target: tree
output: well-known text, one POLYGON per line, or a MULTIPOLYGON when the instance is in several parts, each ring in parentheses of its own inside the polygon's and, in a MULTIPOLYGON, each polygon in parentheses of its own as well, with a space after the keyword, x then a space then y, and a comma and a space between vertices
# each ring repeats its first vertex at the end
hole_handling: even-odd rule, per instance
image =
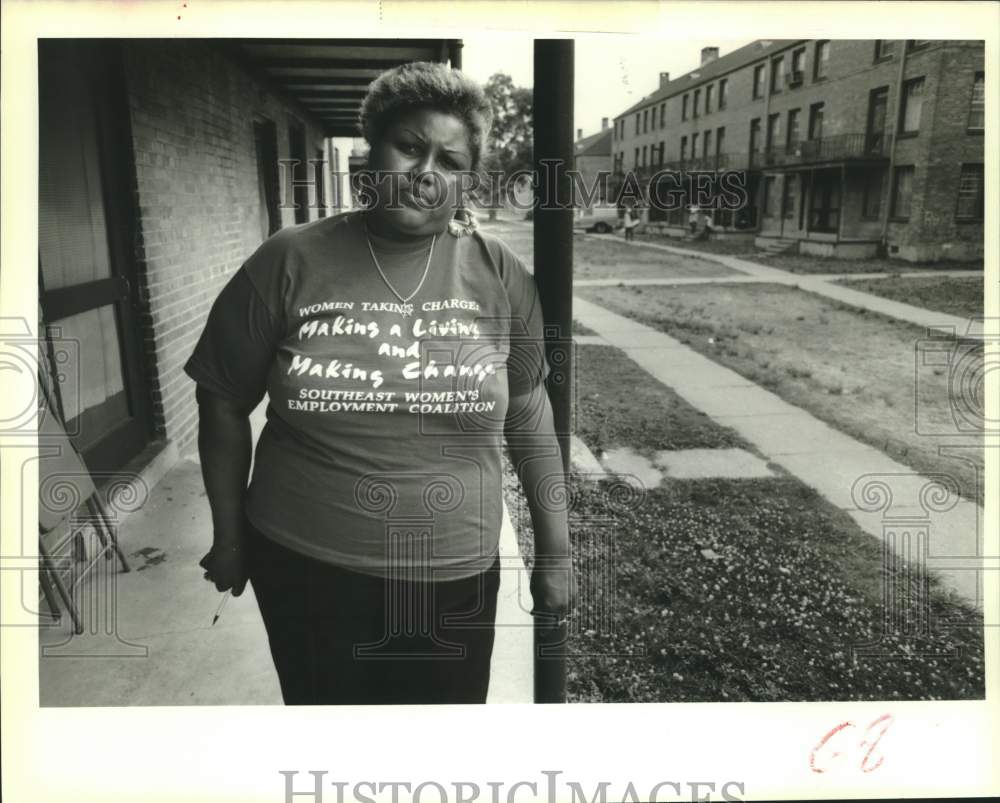
MULTIPOLYGON (((501 171, 505 176, 520 170, 531 170, 533 165, 533 94, 531 89, 516 86, 509 75, 499 72, 491 76, 485 86, 484 90, 492 106, 494 121, 487 144, 487 155, 483 166, 490 171, 501 171)), ((491 203, 490 219, 496 219, 495 207, 491 203)))

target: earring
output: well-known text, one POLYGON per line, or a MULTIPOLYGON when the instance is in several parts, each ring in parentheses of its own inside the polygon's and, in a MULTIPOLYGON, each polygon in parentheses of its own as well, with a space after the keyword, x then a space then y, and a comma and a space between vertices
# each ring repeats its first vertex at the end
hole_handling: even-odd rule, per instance
POLYGON ((473 213, 464 207, 459 207, 456 211, 455 215, 449 223, 448 228, 449 233, 456 237, 460 237, 470 235, 478 229, 478 222, 473 213))

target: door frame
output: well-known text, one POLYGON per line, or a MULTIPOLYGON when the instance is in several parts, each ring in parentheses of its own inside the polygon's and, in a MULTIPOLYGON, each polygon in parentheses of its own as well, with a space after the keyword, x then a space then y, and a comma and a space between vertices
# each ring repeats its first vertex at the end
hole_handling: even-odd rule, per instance
MULTIPOLYGON (((57 328, 59 319, 112 304, 117 328, 124 390, 131 416, 111 429, 93 445, 80 452, 91 473, 110 473, 119 469, 144 448, 153 437, 152 403, 142 347, 143 335, 137 312, 141 310, 136 255, 137 218, 134 199, 135 173, 127 91, 122 53, 119 43, 102 40, 74 42, 89 51, 87 68, 95 87, 98 156, 111 277, 50 291, 45 291, 39 263, 39 302, 46 324, 57 328)), ((39 39, 39 59, 47 42, 39 39)))

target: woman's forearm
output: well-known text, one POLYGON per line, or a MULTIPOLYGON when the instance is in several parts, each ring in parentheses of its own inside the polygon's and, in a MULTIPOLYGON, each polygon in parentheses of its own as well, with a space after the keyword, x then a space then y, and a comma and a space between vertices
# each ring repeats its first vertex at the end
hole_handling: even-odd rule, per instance
POLYGON ((223 400, 199 393, 199 427, 198 444, 204 483, 212 514, 215 544, 223 547, 239 545, 243 535, 244 503, 251 461, 252 439, 248 416, 223 400))
POLYGON ((541 384, 532 395, 511 401, 517 407, 509 412, 506 431, 509 453, 526 497, 534 531, 535 553, 537 558, 567 558, 570 553, 567 517, 569 494, 558 442, 555 434, 551 406, 541 384), (525 414, 536 405, 541 405, 540 415, 525 414), (515 421, 525 423, 516 426, 515 421))

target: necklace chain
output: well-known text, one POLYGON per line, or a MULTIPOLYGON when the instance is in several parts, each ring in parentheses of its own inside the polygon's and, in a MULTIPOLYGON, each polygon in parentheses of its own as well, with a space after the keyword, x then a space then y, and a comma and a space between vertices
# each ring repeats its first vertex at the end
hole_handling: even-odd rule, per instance
POLYGON ((436 234, 432 236, 431 242, 424 271, 418 284, 411 294, 405 297, 400 294, 393 286, 382 269, 377 258, 366 225, 365 230, 366 241, 373 263, 375 267, 385 284, 401 303, 407 303, 417 295, 425 281, 429 271, 436 239, 436 234))

